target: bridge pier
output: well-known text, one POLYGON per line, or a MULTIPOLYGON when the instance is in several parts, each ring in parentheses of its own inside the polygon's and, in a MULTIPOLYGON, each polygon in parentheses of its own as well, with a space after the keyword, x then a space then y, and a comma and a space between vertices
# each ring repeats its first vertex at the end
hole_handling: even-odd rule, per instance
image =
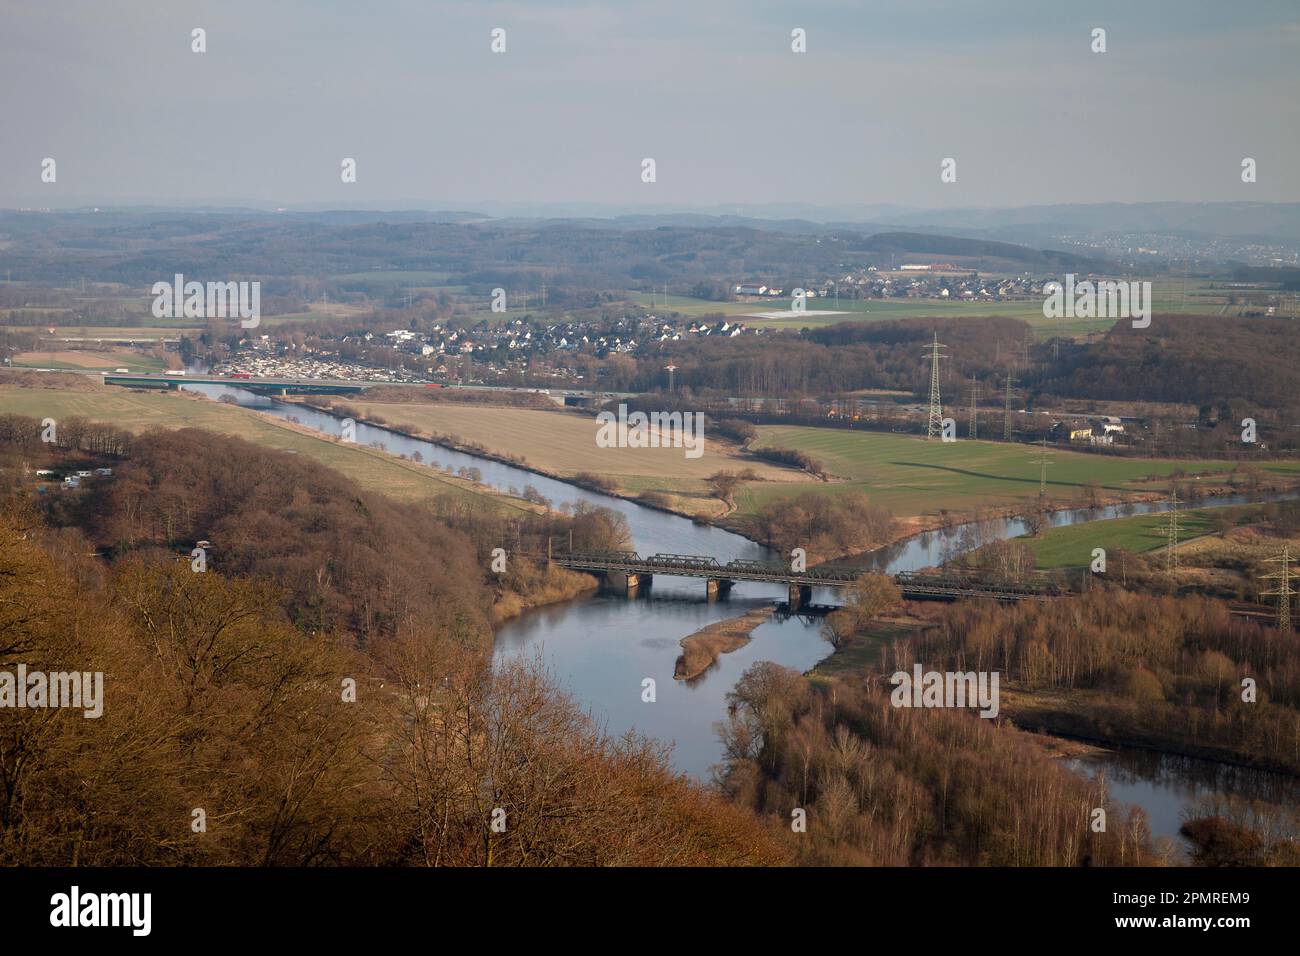
POLYGON ((793 583, 789 585, 789 605, 793 609, 806 607, 811 602, 812 588, 810 585, 802 585, 793 583))
POLYGON ((652 574, 636 572, 632 573, 614 572, 608 572, 605 576, 606 585, 617 592, 625 594, 629 597, 635 597, 640 590, 649 590, 653 579, 652 574))
POLYGON ((713 601, 726 596, 734 585, 733 581, 726 579, 720 579, 710 578, 706 580, 706 591, 708 600, 713 601))

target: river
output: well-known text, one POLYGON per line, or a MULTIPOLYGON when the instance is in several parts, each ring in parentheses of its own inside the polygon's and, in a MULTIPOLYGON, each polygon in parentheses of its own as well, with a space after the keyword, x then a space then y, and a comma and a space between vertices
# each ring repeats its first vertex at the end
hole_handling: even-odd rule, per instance
MULTIPOLYGON (((724 600, 708 601, 702 580, 658 576, 648 591, 633 598, 604 592, 527 612, 501 626, 495 638, 495 656, 501 660, 520 655, 539 657, 571 695, 612 735, 634 730, 672 745, 671 763, 678 770, 706 780, 722 757, 722 746, 712 727, 726 715, 726 695, 747 667, 758 661, 770 661, 805 672, 831 653, 832 648, 821 636, 821 622, 792 617, 760 624, 747 646, 722 656, 708 672, 689 683, 672 679, 681 638, 709 624, 786 597, 784 587, 739 582, 724 600), (655 701, 643 700, 643 680, 655 681, 655 701)), ((635 548, 644 556, 658 552, 713 555, 722 563, 735 558, 781 560, 776 553, 734 533, 499 463, 357 422, 355 437, 359 445, 381 444, 393 454, 419 455, 432 466, 477 467, 485 484, 504 491, 531 485, 558 506, 584 501, 616 510, 626 517, 635 548)), ((1178 814, 1210 786, 1213 792, 1235 792, 1238 776, 1206 776, 1211 782, 1195 789, 1179 783, 1166 764, 1136 761, 1118 753, 1089 758, 1079 769, 1113 768, 1107 777, 1119 798, 1142 804, 1159 835, 1174 835, 1178 814)), ((1025 534, 1025 522, 1015 518, 1001 518, 922 534, 852 559, 886 573, 934 567, 970 545, 1025 534)), ((226 393, 242 404, 332 434, 340 434, 339 418, 303 405, 281 403, 234 387, 185 385, 213 399, 226 393)), ((1054 512, 1050 523, 1056 526, 1166 510, 1164 501, 1054 512)), ((1246 496, 1231 496, 1188 506, 1226 505, 1251 500, 1246 496)), ((833 589, 816 589, 815 603, 839 603, 833 589)))

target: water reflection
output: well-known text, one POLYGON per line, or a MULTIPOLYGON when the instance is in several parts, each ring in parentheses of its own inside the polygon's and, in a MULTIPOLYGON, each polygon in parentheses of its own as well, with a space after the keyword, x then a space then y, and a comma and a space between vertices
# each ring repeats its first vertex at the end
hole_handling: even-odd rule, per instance
MULTIPOLYGON (((796 616, 770 620, 756 628, 749 644, 720 658, 716 666, 690 684, 672 679, 681 638, 713 622, 742 614, 754 607, 787 599, 784 587, 739 582, 725 598, 710 602, 701 579, 658 577, 648 591, 635 599, 604 593, 530 611, 502 626, 495 639, 497 659, 539 654, 572 695, 615 735, 632 729, 674 744, 673 763, 678 770, 704 778, 723 753, 712 726, 726 715, 726 694, 749 664, 766 659, 804 672, 830 654, 831 647, 821 636, 821 620, 796 616), (656 703, 642 702, 642 680, 655 680, 656 703)), ((484 483, 503 491, 532 485, 558 508, 581 501, 613 509, 626 516, 635 547, 644 555, 659 552, 714 555, 721 563, 737 558, 780 561, 783 557, 736 534, 499 463, 358 422, 355 440, 446 467, 479 469, 484 483)), ((974 546, 1026 533, 1026 523, 1019 518, 994 518, 932 531, 844 561, 891 574, 933 567, 974 546)), ((1184 792, 1196 794, 1179 778, 1122 776, 1117 765, 1111 779, 1117 798, 1147 806, 1157 833, 1175 834, 1184 792)), ((243 404, 330 434, 340 434, 339 418, 306 406, 276 402, 236 387, 183 385, 214 399, 224 394, 243 404)), ((1049 516, 1052 526, 1164 511, 1168 504, 1160 501, 1058 511, 1049 516)), ((836 589, 816 588, 813 603, 839 603, 836 589)), ((1252 499, 1242 495, 1215 499, 1213 505, 1241 503, 1252 499)))
POLYGON ((1187 847, 1177 831, 1188 816, 1205 810, 1196 805, 1209 797, 1226 795, 1276 806, 1296 807, 1300 802, 1300 782, 1294 777, 1194 758, 1134 749, 1120 749, 1067 760, 1069 767, 1092 776, 1104 775, 1111 797, 1120 802, 1140 805, 1146 813, 1152 835, 1171 839, 1183 850, 1187 847))

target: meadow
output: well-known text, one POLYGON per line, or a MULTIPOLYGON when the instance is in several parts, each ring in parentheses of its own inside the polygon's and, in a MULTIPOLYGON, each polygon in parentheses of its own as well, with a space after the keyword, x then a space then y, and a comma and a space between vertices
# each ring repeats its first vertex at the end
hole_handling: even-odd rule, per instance
POLYGON ((173 429, 195 427, 237 437, 263 446, 313 458, 356 481, 361 486, 401 500, 418 500, 442 494, 464 495, 518 509, 526 506, 457 478, 372 448, 338 442, 244 408, 164 391, 130 390, 112 386, 98 386, 84 390, 31 388, 0 384, 0 412, 55 419, 79 416, 138 432, 155 426, 173 429))
POLYGON ((710 499, 706 478, 719 471, 751 468, 766 481, 808 486, 812 479, 799 471, 741 457, 736 446, 705 434, 704 451, 698 458, 686 458, 684 448, 603 448, 596 445, 597 422, 595 414, 446 403, 377 403, 352 400, 345 403, 373 421, 375 415, 394 426, 428 435, 447 435, 479 444, 496 455, 521 456, 528 466, 556 476, 571 477, 585 472, 613 479, 625 493, 658 491, 678 499, 674 504, 689 513, 718 511, 719 502, 710 499))
MULTIPOLYGON (((792 299, 784 297, 748 302, 716 302, 683 296, 631 292, 628 297, 651 312, 699 316, 716 313, 743 318, 747 325, 784 329, 814 328, 849 321, 879 321, 917 317, 972 317, 1003 316, 1027 321, 1041 339, 1060 335, 1072 337, 1108 330, 1115 322, 1111 319, 1050 319, 1043 316, 1041 298, 1000 302, 969 302, 928 299, 853 300, 846 298, 815 298, 806 301, 807 312, 837 312, 845 314, 797 314, 790 311, 792 299), (779 311, 789 313, 787 318, 759 318, 754 315, 779 311)), ((1152 280, 1153 311, 1162 313, 1219 314, 1225 310, 1225 300, 1220 292, 1195 279, 1189 279, 1185 286, 1181 277, 1157 277, 1152 280)))
MULTIPOLYGON (((1037 538, 1025 537, 1021 539, 1033 550, 1040 570, 1089 566, 1094 548, 1110 550, 1122 549, 1135 553, 1144 553, 1164 548, 1167 543, 1168 514, 1151 514, 1131 517, 1111 519, 1049 529, 1037 538)), ((1180 543, 1216 531, 1218 520, 1234 519, 1253 506, 1244 505, 1195 509, 1179 512, 1180 543)))
POLYGON ((103 370, 112 371, 122 366, 133 372, 157 372, 167 369, 167 363, 158 357, 133 350, 120 348, 106 351, 77 350, 37 351, 20 353, 12 356, 11 365, 16 368, 51 368, 75 370, 103 370))
MULTIPOLYGON (((1013 507, 1038 497, 1040 480, 1039 447, 1024 444, 965 440, 949 443, 890 433, 782 426, 760 426, 756 445, 799 449, 820 460, 836 481, 797 488, 751 482, 736 496, 739 511, 751 514, 773 499, 802 491, 833 495, 848 488, 863 491, 898 517, 972 511, 982 506, 1013 507)), ((1167 477, 1178 472, 1226 475, 1233 466, 1222 461, 1124 458, 1048 448, 1047 497, 1057 503, 1085 504, 1085 483, 1095 480, 1107 496, 1168 490, 1167 477)), ((1263 470, 1293 475, 1300 474, 1300 461, 1264 463, 1263 470)))

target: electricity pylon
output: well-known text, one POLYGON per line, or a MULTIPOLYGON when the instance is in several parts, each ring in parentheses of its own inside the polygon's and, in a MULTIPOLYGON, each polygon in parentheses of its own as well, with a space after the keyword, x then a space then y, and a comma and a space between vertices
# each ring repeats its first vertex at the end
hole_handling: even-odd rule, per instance
POLYGON ((927 426, 927 440, 931 439, 937 435, 942 436, 943 420, 939 381, 939 361, 942 356, 939 349, 947 347, 938 343, 936 332, 932 345, 928 350, 931 356, 931 376, 929 406, 929 416, 927 426))
POLYGON ((976 439, 977 435, 977 413, 978 405, 979 383, 972 374, 971 380, 970 405, 968 431, 968 438, 972 439, 976 439))
POLYGON ((669 374, 668 390, 671 394, 674 390, 674 373, 677 368, 678 367, 670 363, 669 365, 664 367, 669 374))
POLYGON ((1035 462, 1040 465, 1040 498, 1045 497, 1046 485, 1046 469, 1051 463, 1047 448, 1047 439, 1043 437, 1042 444, 1042 450, 1035 462))
POLYGON ((1182 529, 1178 506, 1179 502, 1175 488, 1173 488, 1169 499, 1170 507, 1167 513, 1166 532, 1167 539, 1166 558, 1166 570, 1170 571, 1179 568, 1179 562, 1176 550, 1179 540, 1179 534, 1182 529))
POLYGON ((1266 563, 1276 563, 1280 565, 1280 571, 1260 576, 1267 580, 1278 580, 1280 585, 1276 588, 1260 592, 1263 596, 1278 596, 1277 625, 1279 629, 1286 631, 1291 630, 1291 598, 1295 591, 1292 587, 1291 580, 1300 576, 1300 572, 1291 569, 1291 558, 1288 547, 1284 547, 1281 555, 1277 558, 1267 559, 1266 563))
POLYGON ((1014 376, 1008 371, 1006 382, 1005 408, 1004 415, 1004 441, 1010 441, 1012 436, 1011 417, 1012 394, 1014 385, 1014 376))

